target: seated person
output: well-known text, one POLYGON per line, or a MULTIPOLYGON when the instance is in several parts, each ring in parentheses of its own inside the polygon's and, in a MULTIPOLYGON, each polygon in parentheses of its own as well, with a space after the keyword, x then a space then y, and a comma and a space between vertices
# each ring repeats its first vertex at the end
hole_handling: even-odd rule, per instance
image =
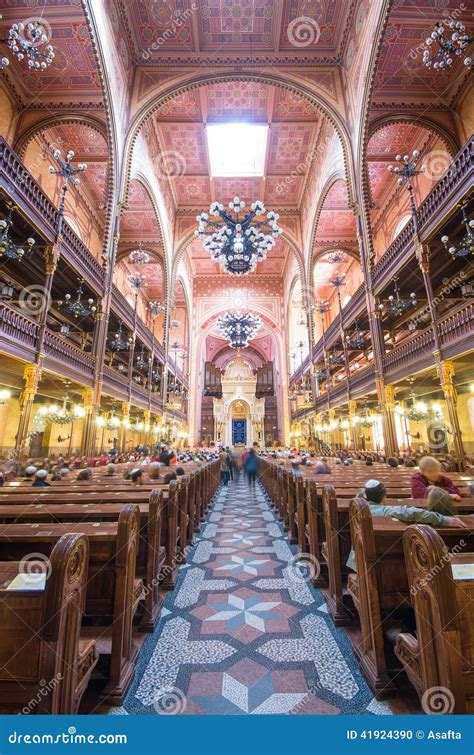
POLYGON ((446 516, 456 516, 458 512, 450 495, 444 489, 434 486, 433 486, 428 489, 429 491, 427 497, 427 508, 431 511, 435 511, 446 516))
POLYGON ((428 455, 419 460, 419 469, 421 470, 413 475, 411 485, 413 498, 426 498, 429 486, 435 486, 443 489, 448 492, 452 499, 458 501, 460 500, 460 491, 450 478, 441 474, 441 466, 437 459, 428 455))
POLYGON ((116 474, 117 468, 115 464, 116 463, 109 463, 106 468, 106 475, 109 476, 113 476, 116 474))
MULTIPOLYGON (((384 516, 396 519, 406 523, 418 523, 427 524, 433 526, 444 526, 456 528, 465 528, 466 526, 464 522, 456 516, 447 516, 435 510, 427 510, 415 507, 395 505, 396 506, 384 505, 383 502, 386 497, 386 489, 383 483, 377 480, 372 479, 367 481, 364 488, 357 494, 357 498, 363 498, 368 502, 370 510, 372 516, 384 516)), ((355 554, 352 548, 347 561, 348 567, 356 571, 355 554)))
POLYGON ((51 469, 51 481, 60 481, 61 477, 60 474, 60 470, 58 466, 59 465, 54 465, 51 469))
POLYGON ((31 482, 33 479, 37 471, 37 467, 33 465, 30 465, 25 468, 24 473, 24 477, 23 481, 26 481, 31 482))
POLYGON ((182 476, 186 474, 186 473, 183 467, 177 467, 176 470, 176 475, 178 476, 182 476))
POLYGON ((331 471, 327 464, 322 460, 316 462, 315 467, 315 474, 331 474, 331 471))
POLYGON ((373 458, 371 456, 367 456, 365 460, 365 464, 368 466, 374 465, 373 464, 373 458))
POLYGON ((291 465, 292 473, 297 476, 302 476, 303 474, 301 470, 300 469, 300 465, 301 463, 299 459, 295 458, 291 460, 291 465))
POLYGON ((92 470, 90 467, 86 467, 79 472, 77 477, 76 480, 79 481, 84 481, 91 480, 93 475, 92 474, 92 470))
POLYGON ((165 485, 170 483, 172 480, 176 480, 177 478, 175 471, 167 473, 164 477, 164 481, 163 479, 165 485))
POLYGON ((130 479, 132 483, 137 485, 141 485, 143 481, 143 470, 140 468, 134 468, 130 473, 130 479))
POLYGON ((387 461, 387 463, 390 467, 394 468, 398 467, 399 463, 397 458, 393 457, 389 457, 387 461))
POLYGON ((150 479, 155 480, 159 479, 160 475, 160 471, 161 463, 157 461, 152 461, 149 466, 149 471, 148 469, 149 477, 150 479))
POLYGON ((59 475, 61 480, 65 480, 68 475, 70 470, 69 469, 67 466, 60 468, 59 475))
POLYGON ((36 471, 32 485, 32 487, 38 487, 51 486, 46 480, 48 474, 48 470, 44 469, 40 469, 36 471))

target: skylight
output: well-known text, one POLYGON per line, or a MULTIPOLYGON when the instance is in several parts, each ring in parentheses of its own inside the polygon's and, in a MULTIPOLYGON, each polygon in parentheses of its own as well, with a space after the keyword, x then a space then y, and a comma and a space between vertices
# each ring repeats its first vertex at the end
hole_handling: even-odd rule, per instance
POLYGON ((211 177, 245 177, 264 176, 265 158, 268 133, 268 125, 262 124, 257 125, 245 123, 208 124, 206 130, 211 172, 211 177))

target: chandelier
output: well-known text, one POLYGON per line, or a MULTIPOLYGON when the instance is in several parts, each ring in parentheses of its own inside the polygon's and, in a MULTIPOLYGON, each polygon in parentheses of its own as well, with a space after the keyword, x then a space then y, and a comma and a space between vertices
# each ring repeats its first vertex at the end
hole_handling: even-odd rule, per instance
POLYGON ((129 255, 129 259, 131 263, 137 265, 141 265, 148 264, 150 260, 150 255, 146 251, 142 249, 143 242, 140 241, 137 249, 131 251, 129 255))
POLYGON ((416 294, 412 292, 407 299, 403 299, 400 294, 400 290, 398 284, 398 278, 394 276, 394 295, 389 295, 387 303, 379 303, 379 309, 384 312, 389 314, 400 315, 402 314, 411 307, 417 305, 416 294))
POLYGON ((217 320, 217 327, 221 335, 228 339, 229 343, 232 348, 246 348, 250 340, 262 326, 261 318, 257 315, 253 315, 250 313, 238 313, 227 313, 221 316, 217 320))
POLYGON ((143 346, 142 344, 140 353, 135 362, 137 368, 142 369, 146 369, 149 367, 150 361, 150 357, 146 358, 144 352, 144 344, 143 346))
MULTIPOLYGON (((44 70, 51 64, 55 57, 53 45, 47 44, 49 37, 46 25, 39 19, 30 21, 26 25, 23 23, 15 23, 10 27, 7 38, 0 41, 6 42, 19 62, 21 62, 26 58, 28 62, 28 66, 36 70, 44 70), (46 52, 42 52, 39 48, 43 45, 46 52)), ((0 59, 0 70, 9 65, 9 59, 5 56, 0 59)))
POLYGON ((268 253, 274 246, 278 237, 282 234, 282 229, 278 225, 279 214, 272 211, 266 212, 264 204, 259 200, 251 204, 250 212, 240 217, 246 203, 236 196, 233 201, 229 202, 229 212, 224 210, 224 205, 218 202, 213 202, 210 207, 209 213, 203 212, 196 218, 199 224, 198 228, 194 234, 203 241, 204 249, 209 252, 214 260, 219 261, 226 273, 238 275, 247 274, 255 269, 257 261, 265 259, 268 253), (255 218, 266 214, 266 219, 254 223, 255 218), (220 218, 220 222, 209 219, 209 215, 220 218))
POLYGON ((152 318, 156 318, 160 313, 165 311, 165 305, 158 301, 157 300, 153 300, 148 303, 148 308, 150 312, 152 318))
POLYGON ((135 291, 135 295, 138 296, 140 289, 147 286, 146 279, 146 275, 142 274, 134 273, 127 275, 127 279, 132 287, 135 291))
POLYGON ((121 351, 129 349, 133 341, 133 340, 130 336, 127 340, 123 335, 122 326, 122 321, 119 321, 119 325, 118 330, 115 334, 114 338, 111 341, 110 348, 114 351, 121 351))
POLYGON ((450 255, 454 258, 461 258, 466 257, 474 252, 474 220, 468 220, 465 206, 463 205, 461 209, 462 213, 462 220, 466 231, 464 236, 460 243, 457 246, 449 243, 449 237, 445 235, 441 237, 441 241, 450 255))
POLYGON ((83 286, 84 280, 79 278, 79 286, 76 292, 76 298, 74 302, 72 299, 72 295, 68 293, 65 296, 65 302, 61 300, 57 301, 58 308, 74 316, 74 318, 82 317, 86 317, 96 312, 96 307, 92 298, 89 298, 86 303, 81 300, 84 293, 83 286))
POLYGON ((330 251, 326 256, 326 259, 329 263, 334 264, 341 263, 346 261, 346 253, 341 250, 330 251))
POLYGON ((21 261, 26 253, 32 250, 35 243, 34 238, 28 238, 25 245, 16 245, 11 238, 10 231, 13 224, 13 218, 12 220, 14 206, 10 205, 7 215, 4 219, 0 220, 0 258, 5 257, 13 261, 21 261))
POLYGON ((338 355, 335 349, 334 349, 332 353, 330 353, 329 358, 329 363, 333 366, 343 366, 345 363, 345 359, 344 355, 338 355))
MULTIPOLYGON (((445 28, 442 22, 438 22, 435 26, 430 36, 426 38, 426 45, 431 48, 434 43, 438 43, 438 48, 430 58, 430 49, 425 49, 423 53, 423 61, 426 66, 436 69, 441 69, 452 66, 454 57, 463 55, 468 45, 474 41, 474 38, 468 36, 465 30, 465 26, 459 21, 450 20, 446 25, 451 32, 451 39, 444 37, 445 28)), ((470 68, 472 64, 472 57, 466 57, 463 64, 470 68)))
POLYGON ((352 335, 348 334, 346 337, 346 343, 348 348, 354 350, 363 350, 365 347, 365 341, 363 333, 360 329, 356 320, 354 327, 354 331, 352 335))

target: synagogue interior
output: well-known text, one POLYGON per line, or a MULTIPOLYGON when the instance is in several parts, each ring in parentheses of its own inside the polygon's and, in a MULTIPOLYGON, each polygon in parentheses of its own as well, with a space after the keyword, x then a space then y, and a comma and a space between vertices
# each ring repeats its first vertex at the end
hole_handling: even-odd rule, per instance
POLYGON ((0 0, 0 670, 0 714, 194 715, 301 714, 474 714, 474 278, 472 16, 467 2, 424 0, 0 0))

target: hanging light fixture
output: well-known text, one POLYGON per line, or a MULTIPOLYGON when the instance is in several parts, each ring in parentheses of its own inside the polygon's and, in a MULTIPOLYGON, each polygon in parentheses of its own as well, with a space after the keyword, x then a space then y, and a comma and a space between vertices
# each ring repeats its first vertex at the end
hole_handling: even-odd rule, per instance
MULTIPOLYGON (((436 24, 430 36, 425 39, 428 48, 423 51, 423 61, 426 66, 439 70, 451 67, 455 57, 458 57, 466 53, 468 45, 474 41, 474 37, 469 37, 462 22, 452 20, 443 25, 442 21, 436 24), (451 38, 445 37, 445 24, 447 33, 451 32, 451 38), (437 42, 438 48, 430 49, 437 42)), ((464 60, 464 65, 470 69, 472 65, 472 58, 468 56, 464 60)))
POLYGON ((253 315, 250 313, 238 313, 227 313, 221 316, 217 320, 217 327, 221 335, 229 340, 229 345, 233 348, 247 348, 249 340, 253 338, 258 330, 262 327, 262 323, 261 318, 257 315, 253 315))
POLYGON ((329 263, 334 264, 342 263, 346 261, 347 257, 346 253, 341 250, 330 251, 326 256, 326 259, 329 263))
POLYGON ((150 312, 152 318, 156 318, 160 313, 165 311, 165 305, 159 301, 155 300, 148 302, 148 308, 150 312))
POLYGON ((209 213, 203 212, 196 218, 199 224, 198 228, 194 234, 203 241, 204 249, 209 252, 214 260, 219 261, 226 273, 237 275, 247 274, 255 269, 257 262, 266 258, 267 254, 274 246, 278 237, 282 234, 282 229, 278 225, 279 214, 273 211, 266 212, 263 202, 259 200, 252 204, 249 212, 241 217, 246 203, 236 196, 233 201, 229 202, 229 213, 224 209, 224 205, 218 202, 211 203, 209 213), (266 219, 254 223, 255 218, 266 214, 266 219), (221 222, 210 220, 209 215, 219 218, 221 222))
MULTIPOLYGON (((51 64, 55 57, 54 49, 51 44, 46 44, 49 39, 47 26, 39 19, 35 19, 25 24, 21 22, 13 24, 9 29, 7 38, 0 41, 7 43, 15 57, 20 62, 26 59, 29 67, 35 70, 44 70, 51 64), (45 53, 39 48, 44 45, 45 53)), ((0 70, 9 65, 9 60, 5 55, 0 60, 0 70)))
POLYGON ((137 368, 142 369, 148 369, 150 362, 150 357, 145 358, 144 349, 144 345, 142 344, 140 353, 135 362, 137 368))
POLYGON ((22 261, 25 255, 32 250, 35 243, 35 240, 31 237, 27 239, 25 245, 18 245, 13 242, 10 233, 13 222, 13 212, 15 208, 14 205, 10 204, 6 217, 0 221, 0 260, 2 257, 14 261, 22 261))
POLYGON ((346 336, 346 343, 348 348, 354 350, 363 350, 365 347, 365 341, 363 332, 359 328, 357 320, 354 325, 354 329, 353 333, 346 336))
POLYGON ((474 252, 474 219, 469 220, 467 216, 466 206, 462 205, 461 209, 462 213, 462 220, 465 230, 465 234, 460 242, 456 245, 449 242, 449 237, 445 235, 441 237, 441 241, 450 255, 454 258, 463 258, 468 256, 474 252))
POLYGON ((345 358, 343 354, 339 356, 334 348, 332 352, 329 355, 329 363, 333 366, 343 366, 345 363, 345 358))
POLYGON ((129 259, 131 263, 137 265, 141 265, 148 264, 151 258, 149 254, 142 248, 144 242, 140 241, 137 249, 131 251, 129 255, 129 259))
POLYGON ((65 199, 70 183, 76 186, 80 185, 80 179, 77 174, 83 172, 87 169, 87 164, 81 163, 73 166, 72 161, 75 154, 73 150, 68 150, 63 161, 61 150, 57 149, 53 151, 53 156, 59 165, 59 169, 50 164, 49 168, 49 172, 63 179, 59 212, 62 217, 64 215, 65 199))
POLYGON ((65 294, 65 301, 60 300, 57 302, 58 306, 58 309, 62 310, 74 316, 74 318, 82 317, 86 317, 96 312, 97 308, 94 304, 94 300, 90 298, 85 302, 82 301, 82 297, 84 293, 83 287, 84 279, 79 279, 79 286, 76 292, 76 299, 72 301, 72 295, 68 293, 65 294))
POLYGON ((123 351, 130 348, 134 340, 130 337, 127 339, 123 336, 122 321, 119 321, 119 326, 117 331, 113 339, 111 340, 110 347, 115 352, 119 351, 123 351))
POLYGON ((389 314, 398 315, 402 314, 411 307, 415 307, 417 305, 416 294, 412 292, 406 300, 402 298, 398 284, 398 277, 393 277, 394 285, 394 295, 389 295, 387 302, 379 304, 379 309, 385 313, 389 314))

